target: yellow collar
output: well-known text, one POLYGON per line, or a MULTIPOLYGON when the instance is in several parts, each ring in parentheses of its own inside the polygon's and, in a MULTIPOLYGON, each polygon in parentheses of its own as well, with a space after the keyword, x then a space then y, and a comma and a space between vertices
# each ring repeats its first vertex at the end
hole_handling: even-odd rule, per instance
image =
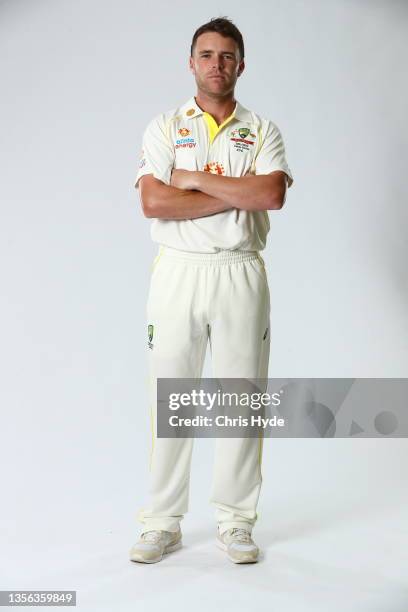
MULTIPOLYGON (((188 120, 195 118, 201 115, 207 115, 212 116, 207 113, 200 108, 197 104, 193 95, 181 108, 181 112, 183 117, 188 120)), ((252 113, 244 107, 236 100, 236 105, 232 115, 226 119, 222 125, 223 125, 233 117, 241 121, 248 123, 253 123, 252 113)))

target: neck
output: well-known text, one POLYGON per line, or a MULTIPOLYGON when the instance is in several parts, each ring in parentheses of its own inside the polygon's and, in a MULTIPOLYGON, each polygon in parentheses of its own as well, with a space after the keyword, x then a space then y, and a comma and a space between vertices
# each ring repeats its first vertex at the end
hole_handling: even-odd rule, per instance
POLYGON ((232 114, 236 105, 236 101, 233 93, 221 98, 220 97, 214 98, 207 95, 199 90, 195 98, 197 105, 204 111, 213 116, 217 123, 219 125, 232 114))

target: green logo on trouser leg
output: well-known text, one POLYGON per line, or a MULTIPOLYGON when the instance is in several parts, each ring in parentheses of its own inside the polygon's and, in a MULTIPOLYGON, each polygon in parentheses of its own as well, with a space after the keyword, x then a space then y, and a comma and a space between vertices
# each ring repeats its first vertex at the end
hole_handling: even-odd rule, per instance
POLYGON ((152 350, 154 345, 152 343, 154 331, 154 326, 151 324, 149 324, 148 327, 148 347, 152 350))

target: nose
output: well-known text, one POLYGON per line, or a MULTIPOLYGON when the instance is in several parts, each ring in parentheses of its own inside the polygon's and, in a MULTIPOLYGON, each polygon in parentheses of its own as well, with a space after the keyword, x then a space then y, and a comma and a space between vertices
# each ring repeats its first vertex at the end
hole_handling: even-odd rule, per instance
POLYGON ((216 56, 214 60, 213 67, 214 69, 217 68, 219 69, 222 68, 223 64, 223 57, 222 55, 220 56, 216 56))

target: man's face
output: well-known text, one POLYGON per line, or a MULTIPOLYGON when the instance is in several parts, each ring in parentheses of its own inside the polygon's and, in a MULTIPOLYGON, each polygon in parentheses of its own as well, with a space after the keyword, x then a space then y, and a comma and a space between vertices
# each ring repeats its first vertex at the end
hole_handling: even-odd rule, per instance
POLYGON ((212 97, 224 97, 231 92, 233 92, 238 77, 243 71, 245 66, 244 61, 240 61, 240 56, 237 43, 231 38, 223 36, 215 32, 207 32, 200 35, 197 39, 193 54, 190 58, 190 70, 194 74, 198 89, 212 97))

